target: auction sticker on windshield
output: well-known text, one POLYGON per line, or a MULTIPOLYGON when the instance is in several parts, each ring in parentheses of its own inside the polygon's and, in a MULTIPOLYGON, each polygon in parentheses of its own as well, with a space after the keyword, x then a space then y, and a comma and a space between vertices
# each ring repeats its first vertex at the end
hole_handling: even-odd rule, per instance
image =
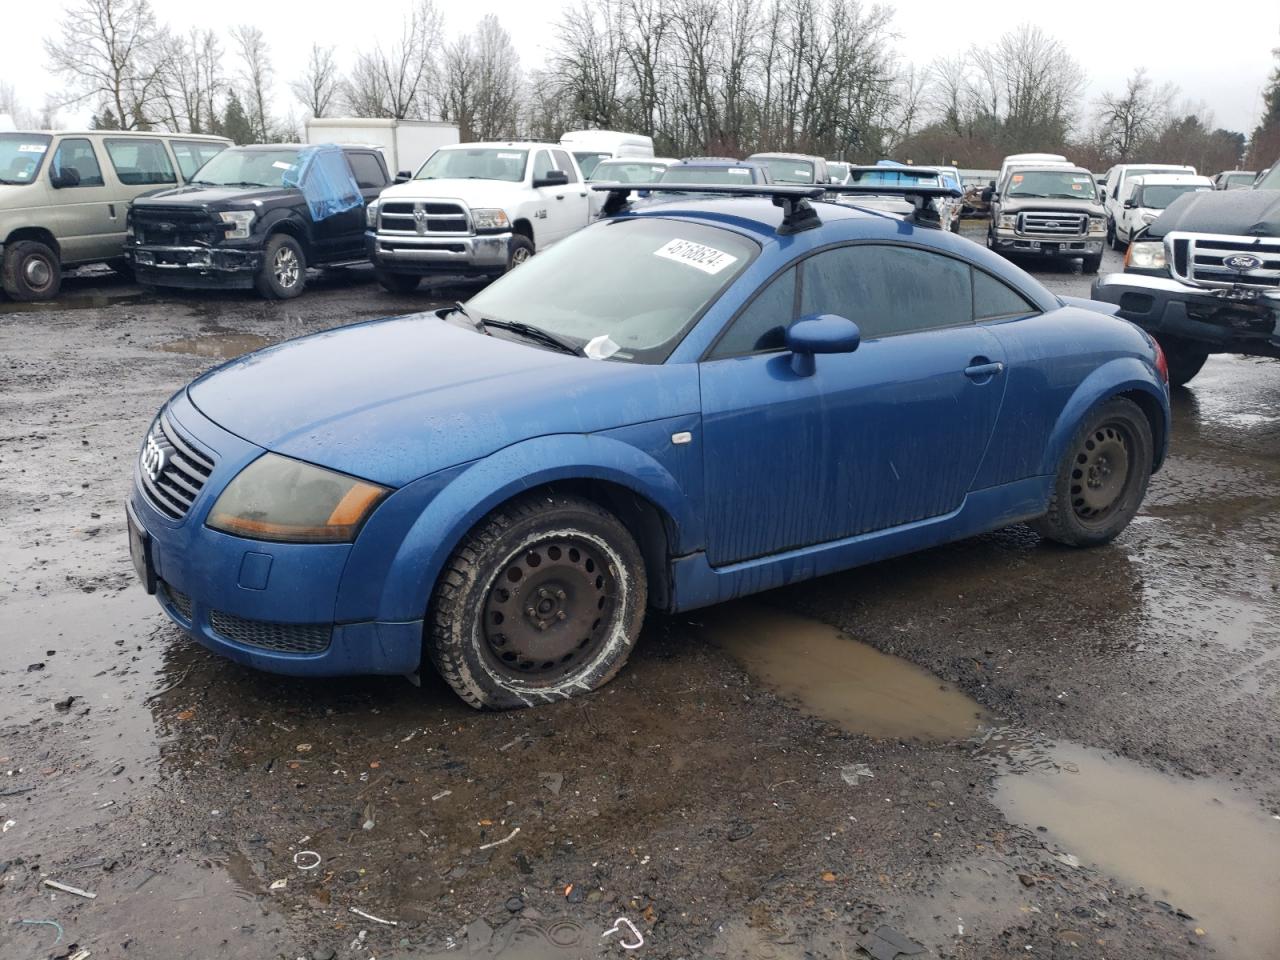
POLYGON ((47 149, 47 145, 43 144, 22 144, 18 146, 18 153, 26 153, 43 154, 47 149))
POLYGON ((681 239, 673 239, 655 251, 655 255, 672 261, 690 266, 712 275, 716 274, 737 261, 737 257, 703 244, 681 239))

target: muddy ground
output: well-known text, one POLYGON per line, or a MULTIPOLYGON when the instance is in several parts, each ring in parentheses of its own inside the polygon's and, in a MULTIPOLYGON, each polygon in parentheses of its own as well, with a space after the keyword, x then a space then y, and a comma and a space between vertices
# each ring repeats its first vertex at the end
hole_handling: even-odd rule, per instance
MULTIPOLYGON (((1280 511, 1280 364, 1214 357, 1189 389, 1176 391, 1173 451, 1137 522, 1112 546, 1085 552, 1049 547, 1023 526, 681 617, 651 617, 632 663, 606 690, 578 701, 502 715, 471 712, 436 679, 289 680, 252 672, 202 651, 169 623, 136 583, 125 544, 123 504, 140 438, 164 398, 225 355, 362 318, 412 311, 465 290, 390 296, 360 271, 317 279, 302 300, 272 305, 241 294, 157 296, 101 274, 70 280, 59 303, 40 309, 0 303, 0 957, 193 958, 598 957, 850 958, 855 957, 1280 957, 1280 511), (45 886, 47 879, 95 894, 94 900, 45 886)), ((1087 296, 1089 279, 1062 267, 1026 264, 1060 292, 1087 296)))

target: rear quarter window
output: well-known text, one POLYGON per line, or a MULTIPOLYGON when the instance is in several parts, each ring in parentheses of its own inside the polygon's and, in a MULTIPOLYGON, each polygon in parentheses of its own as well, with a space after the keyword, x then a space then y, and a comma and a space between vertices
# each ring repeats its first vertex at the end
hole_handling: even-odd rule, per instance
POLYGON ((108 138, 103 143, 120 182, 127 185, 155 185, 177 183, 176 176, 168 155, 161 141, 141 138, 108 138))

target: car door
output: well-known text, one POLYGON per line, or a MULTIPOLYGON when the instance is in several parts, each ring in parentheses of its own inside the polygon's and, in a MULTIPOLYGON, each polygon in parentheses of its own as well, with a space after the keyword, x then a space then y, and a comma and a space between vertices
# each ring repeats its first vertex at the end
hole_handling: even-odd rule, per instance
POLYGON ((113 190, 106 183, 99 160, 91 139, 84 137, 67 137, 59 140, 44 174, 50 187, 52 216, 64 263, 90 262, 120 256, 123 252, 125 205, 113 202, 113 190))
POLYGON ((899 244, 850 244, 822 250, 777 276, 739 313, 700 365, 703 416, 705 507, 708 560, 718 566, 892 527, 948 513, 960 506, 976 474, 1000 410, 1004 390, 1003 349, 993 334, 973 322, 971 269, 965 261, 899 244), (819 356, 811 376, 797 375, 783 346, 784 328, 800 315, 839 313, 859 324, 864 340, 855 352, 819 356))
MULTIPOLYGON (((539 199, 534 215, 535 221, 534 227, 536 247, 540 250, 547 248, 571 232, 569 211, 564 205, 571 185, 555 186, 541 186, 533 188, 539 199)), ((532 172, 532 182, 536 184, 557 168, 550 149, 540 149, 534 153, 532 172)))
POLYGON ((563 200, 556 203, 563 203, 565 211, 566 236, 587 225, 591 217, 591 205, 589 192, 579 173, 578 168, 569 154, 561 150, 552 150, 554 167, 567 173, 569 181, 564 192, 563 200))
POLYGON ((389 183, 389 179, 385 164, 380 155, 372 150, 348 150, 346 156, 364 202, 363 206, 345 212, 341 245, 344 255, 364 257, 365 208, 376 199, 389 183))

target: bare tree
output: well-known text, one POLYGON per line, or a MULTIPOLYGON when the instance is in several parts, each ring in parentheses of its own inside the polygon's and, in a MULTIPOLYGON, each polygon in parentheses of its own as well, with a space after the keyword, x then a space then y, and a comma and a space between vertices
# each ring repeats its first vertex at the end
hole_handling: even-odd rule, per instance
POLYGON ((442 17, 432 0, 418 0, 403 22, 400 36, 388 45, 378 43, 370 50, 359 54, 346 90, 347 106, 357 115, 393 118, 426 118, 431 114, 439 70, 442 17))
POLYGON ((463 142, 480 139, 475 132, 479 81, 477 60, 471 35, 461 35, 445 46, 443 54, 443 80, 440 105, 442 118, 458 125, 460 138, 463 142))
POLYGON ((268 103, 270 99, 274 72, 267 43, 261 29, 252 25, 243 24, 230 29, 230 37, 243 66, 240 76, 242 88, 242 97, 255 138, 260 142, 267 142, 271 136, 268 103))
POLYGON ((164 39, 164 54, 157 66, 160 81, 158 97, 164 122, 171 130, 198 133, 215 132, 219 122, 215 102, 227 84, 221 72, 222 48, 215 31, 193 28, 187 36, 168 35, 164 39))
POLYGON ((341 86, 341 81, 333 47, 323 47, 313 42, 305 71, 301 78, 291 82, 290 87, 295 96, 314 118, 324 117, 335 103, 341 86))
POLYGON ((1176 94, 1176 88, 1169 84, 1157 89, 1143 68, 1139 67, 1127 80, 1124 92, 1120 94, 1104 93, 1100 100, 1099 118, 1104 145, 1116 161, 1123 162, 1132 158, 1138 145, 1150 139, 1167 120, 1169 103, 1176 94))

